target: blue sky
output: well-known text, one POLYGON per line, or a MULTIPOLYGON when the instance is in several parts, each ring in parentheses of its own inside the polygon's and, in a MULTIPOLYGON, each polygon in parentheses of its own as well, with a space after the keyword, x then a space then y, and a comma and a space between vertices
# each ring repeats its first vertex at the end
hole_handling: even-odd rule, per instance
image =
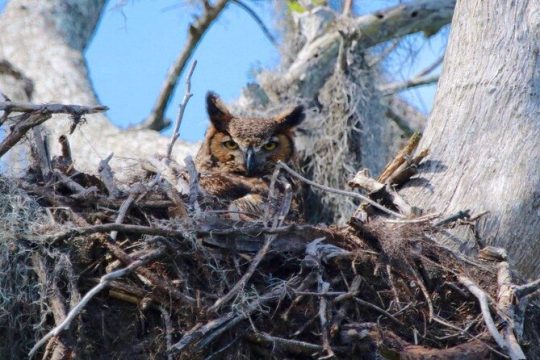
MULTIPOLYGON (((168 69, 184 45, 188 23, 192 20, 195 9, 185 0, 110 0, 109 4, 86 55, 92 81, 101 102, 110 108, 108 115, 115 124, 124 127, 136 124, 144 119, 149 113, 160 89, 168 69)), ((181 131, 181 139, 192 141, 201 139, 207 124, 204 103, 205 93, 213 89, 227 101, 236 99, 247 82, 254 77, 257 69, 276 67, 279 63, 279 51, 269 42, 253 19, 232 3, 209 30, 193 56, 198 62, 192 81, 192 98, 185 113, 181 131)), ((420 53, 416 56, 407 56, 388 62, 396 78, 407 78, 433 61, 440 52, 442 42, 440 37, 425 44, 419 37, 412 37, 410 46, 420 53)), ((422 110, 429 111, 434 91, 434 86, 408 92, 406 96, 422 110)), ((247 1, 271 29, 275 25, 273 1, 247 1)), ((165 116, 171 119, 176 117, 178 106, 184 93, 183 76, 165 116)), ((387 6, 390 1, 358 1, 363 13, 387 6)), ((0 0, 0 9, 6 1, 0 0)))

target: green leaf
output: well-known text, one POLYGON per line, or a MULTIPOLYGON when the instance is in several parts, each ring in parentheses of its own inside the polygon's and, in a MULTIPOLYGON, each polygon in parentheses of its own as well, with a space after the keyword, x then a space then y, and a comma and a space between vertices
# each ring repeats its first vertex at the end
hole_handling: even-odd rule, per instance
POLYGON ((306 9, 296 0, 287 0, 287 4, 289 9, 291 12, 302 13, 306 11, 306 9))

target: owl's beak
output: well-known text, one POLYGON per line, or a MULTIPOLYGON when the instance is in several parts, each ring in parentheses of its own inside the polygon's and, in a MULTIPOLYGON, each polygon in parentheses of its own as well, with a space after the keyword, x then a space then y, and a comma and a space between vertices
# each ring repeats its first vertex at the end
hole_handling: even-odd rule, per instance
POLYGON ((250 176, 255 172, 256 166, 255 153, 253 148, 251 147, 250 146, 247 150, 245 160, 245 166, 247 175, 250 176))

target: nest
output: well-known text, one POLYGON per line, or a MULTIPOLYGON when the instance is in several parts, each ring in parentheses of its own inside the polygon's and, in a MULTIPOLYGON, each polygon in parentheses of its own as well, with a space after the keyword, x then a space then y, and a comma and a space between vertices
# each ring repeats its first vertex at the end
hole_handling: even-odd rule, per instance
POLYGON ((155 173, 130 184, 118 184, 105 160, 100 167, 100 177, 76 172, 70 158, 67 139, 63 137, 63 156, 55 159, 48 174, 37 164, 25 177, 15 180, 1 179, 0 261, 4 274, 1 281, 0 358, 25 358, 27 354, 44 359, 82 358, 125 359, 239 359, 265 358, 290 359, 330 358, 387 359, 434 359, 523 358, 523 349, 534 357, 538 356, 538 308, 529 298, 539 287, 538 282, 515 286, 504 250, 485 247, 476 260, 437 244, 432 238, 469 214, 465 212, 444 220, 429 216, 404 219, 412 211, 392 189, 407 179, 426 153, 411 157, 416 139, 374 180, 361 171, 350 184, 363 189, 368 195, 321 187, 284 166, 279 168, 312 186, 354 197, 363 202, 347 225, 333 228, 286 221, 287 201, 272 217, 249 221, 235 220, 198 187, 198 174, 189 158, 184 169, 166 161, 154 162, 155 173))

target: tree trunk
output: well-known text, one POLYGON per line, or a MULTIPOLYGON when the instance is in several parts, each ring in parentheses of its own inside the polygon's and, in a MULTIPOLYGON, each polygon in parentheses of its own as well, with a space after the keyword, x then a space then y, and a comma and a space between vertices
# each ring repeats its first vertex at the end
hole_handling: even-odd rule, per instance
MULTIPOLYGON (((11 0, 0 17, 0 60, 6 61, 25 78, 29 79, 33 85, 33 91, 26 93, 26 99, 22 97, 20 87, 14 87, 12 74, 0 71, 0 90, 14 100, 30 100, 35 103, 54 102, 93 105, 99 102, 93 90, 84 56, 84 51, 90 40, 105 6, 106 0, 11 0)), ((77 169, 96 173, 100 158, 104 158, 111 152, 116 153, 111 164, 119 175, 126 175, 126 170, 138 168, 135 159, 151 156, 158 152, 165 153, 169 140, 152 130, 124 131, 112 124, 105 115, 97 114, 86 117, 88 121, 69 138, 77 169)), ((67 133, 72 119, 66 116, 57 116, 47 122, 45 126, 50 135, 52 153, 57 153, 59 148, 57 141, 59 135, 67 133)), ((195 146, 184 143, 177 143, 173 157, 180 162, 189 153, 194 153, 195 146)))
MULTIPOLYGON (((521 274, 539 276, 540 272, 540 152, 540 3, 536 0, 511 1, 501 0, 462 0, 457 3, 447 51, 433 109, 419 149, 430 148, 430 161, 420 169, 420 177, 403 192, 413 204, 429 211, 440 211, 446 216, 469 208, 472 215, 489 211, 479 222, 476 235, 486 244, 505 247, 521 274)), ((470 253, 479 247, 469 226, 460 226, 452 231, 452 236, 442 240, 470 253)))

